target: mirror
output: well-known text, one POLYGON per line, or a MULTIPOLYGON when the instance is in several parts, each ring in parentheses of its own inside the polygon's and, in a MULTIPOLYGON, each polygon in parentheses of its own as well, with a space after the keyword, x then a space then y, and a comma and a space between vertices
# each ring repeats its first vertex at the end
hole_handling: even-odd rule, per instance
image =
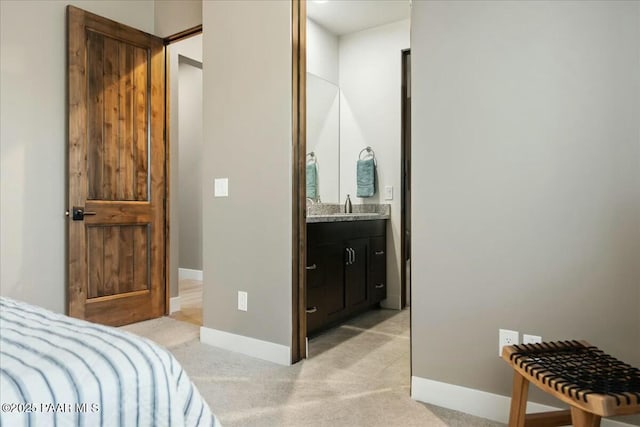
POLYGON ((313 158, 316 163, 316 196, 314 201, 325 203, 339 203, 340 147, 340 136, 339 125, 340 115, 339 88, 334 84, 311 73, 307 73, 307 162, 311 162, 309 154, 314 153, 313 158))

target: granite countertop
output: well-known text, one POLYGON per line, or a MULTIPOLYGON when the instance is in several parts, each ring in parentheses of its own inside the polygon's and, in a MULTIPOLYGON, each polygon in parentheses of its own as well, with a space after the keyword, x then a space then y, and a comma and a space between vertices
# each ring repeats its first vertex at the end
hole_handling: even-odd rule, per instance
POLYGON ((307 223, 329 222, 376 220, 385 220, 390 218, 390 204, 371 204, 353 205, 352 213, 344 213, 344 206, 336 204, 314 204, 308 206, 308 212, 306 220, 307 223))

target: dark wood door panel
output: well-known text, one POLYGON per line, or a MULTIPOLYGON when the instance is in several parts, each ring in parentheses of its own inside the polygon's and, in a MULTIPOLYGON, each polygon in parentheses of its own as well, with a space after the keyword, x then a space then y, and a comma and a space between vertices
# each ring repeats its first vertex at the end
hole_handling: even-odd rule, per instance
POLYGON ((88 233, 88 250, 87 254, 89 275, 88 291, 88 298, 93 298, 148 289, 150 273, 149 247, 150 239, 148 225, 112 227, 93 226, 87 227, 88 233))
POLYGON ((151 203, 145 202, 131 202, 86 200, 85 205, 85 210, 91 212, 95 212, 95 215, 86 216, 84 222, 88 225, 111 225, 134 224, 138 223, 143 224, 151 223, 154 217, 153 213, 154 207, 151 203))
POLYGON ((321 328, 326 321, 327 313, 326 297, 323 293, 323 288, 315 288, 307 290, 307 305, 306 303, 307 329, 308 333, 311 334, 321 328))
POLYGON ((147 306, 151 293, 149 290, 144 290, 125 294, 121 294, 102 297, 88 300, 85 307, 85 316, 86 320, 108 325, 113 326, 117 326, 124 325, 140 321, 141 307, 147 306))
POLYGON ((333 317, 338 316, 346 307, 346 292, 344 278, 345 271, 346 253, 345 248, 341 242, 329 245, 323 245, 323 261, 326 266, 324 269, 323 292, 324 300, 326 307, 327 317, 333 317))
POLYGON ((164 57, 164 48, 162 39, 70 6, 68 10, 69 188, 69 207, 83 207, 85 217, 69 222, 68 243, 69 265, 68 303, 69 315, 111 325, 127 323, 164 315, 165 291, 165 226, 164 57))
POLYGON ((148 164, 149 150, 147 85, 150 80, 149 58, 149 50, 126 43, 96 32, 87 31, 87 131, 90 141, 87 154, 88 186, 88 199, 97 200, 148 200, 148 164))
POLYGON ((345 284, 347 291, 347 306, 351 309, 357 309, 362 306, 366 306, 368 302, 368 265, 367 261, 368 255, 368 245, 369 239, 359 239, 347 242, 347 247, 351 249, 352 253, 352 260, 345 268, 345 284))
POLYGON ((370 239, 370 246, 369 253, 370 263, 369 270, 370 274, 369 279, 369 295, 370 303, 377 303, 386 298, 387 287, 386 278, 386 239, 383 237, 375 237, 370 239))

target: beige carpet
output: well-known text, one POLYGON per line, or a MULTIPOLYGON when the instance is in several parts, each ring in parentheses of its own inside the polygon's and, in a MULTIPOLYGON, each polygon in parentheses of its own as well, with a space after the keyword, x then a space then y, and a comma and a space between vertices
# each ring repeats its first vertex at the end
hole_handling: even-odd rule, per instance
POLYGON ((181 363, 224 426, 472 426, 493 427, 501 424, 413 401, 409 395, 409 311, 373 310, 310 341, 310 358, 292 366, 282 366, 201 344, 193 335, 195 325, 167 318, 157 319, 126 327, 130 331, 148 337, 169 348, 181 363))

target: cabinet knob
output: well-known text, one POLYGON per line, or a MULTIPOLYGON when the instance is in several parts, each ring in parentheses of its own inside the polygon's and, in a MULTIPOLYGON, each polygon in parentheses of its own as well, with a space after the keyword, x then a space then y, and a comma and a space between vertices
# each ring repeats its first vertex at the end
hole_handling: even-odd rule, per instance
POLYGON ((317 265, 315 263, 310 266, 306 266, 306 270, 313 270, 317 269, 317 265))
POLYGON ((313 306, 315 307, 307 308, 305 313, 310 314, 317 312, 317 306, 313 306))
POLYGON ((380 289, 384 288, 385 285, 382 283, 378 283, 380 284, 376 284, 375 287, 376 289, 380 289))

